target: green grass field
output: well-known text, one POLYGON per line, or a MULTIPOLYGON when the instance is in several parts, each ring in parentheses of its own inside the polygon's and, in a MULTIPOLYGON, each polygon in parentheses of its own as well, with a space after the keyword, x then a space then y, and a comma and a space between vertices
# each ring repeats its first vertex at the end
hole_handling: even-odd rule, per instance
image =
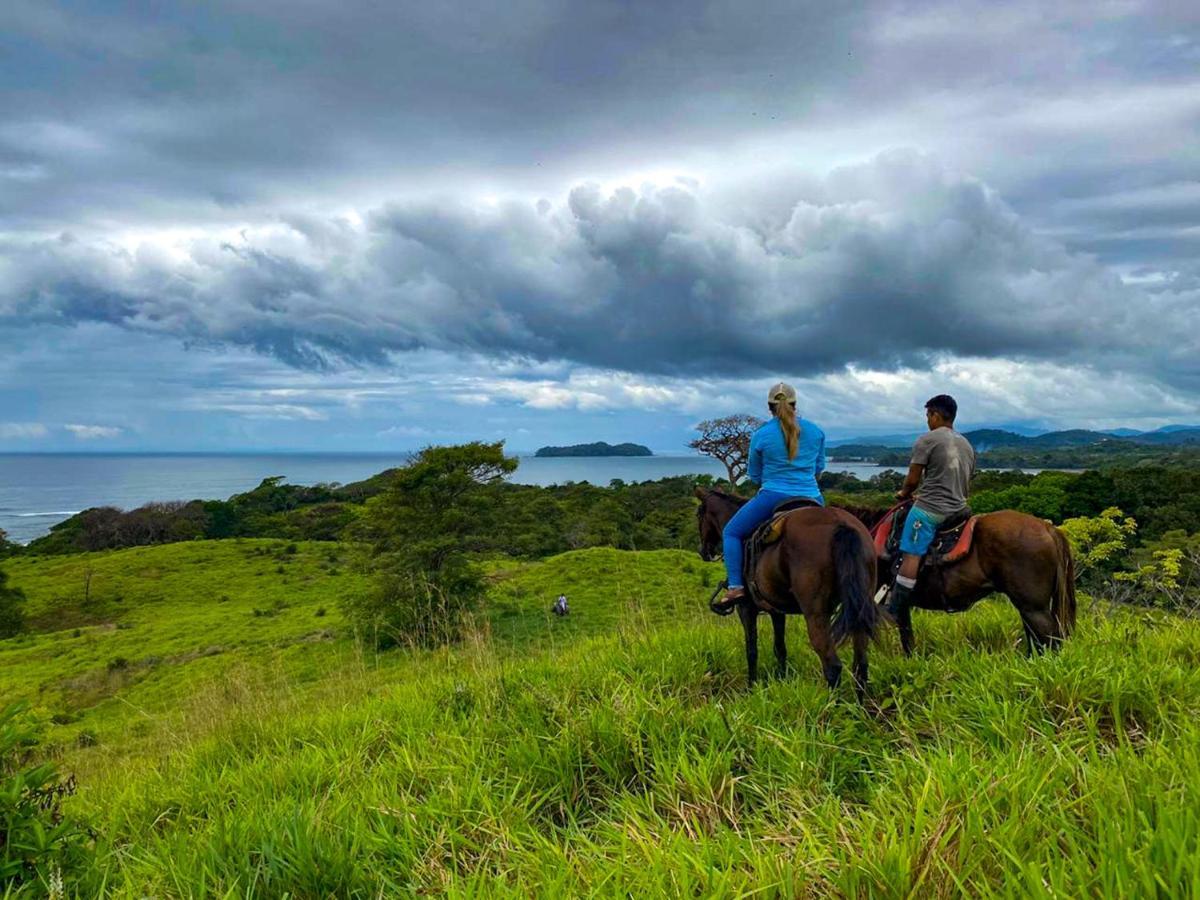
POLYGON ((960 617, 917 613, 918 655, 904 660, 891 633, 872 652, 872 701, 859 707, 849 686, 828 693, 798 621, 789 626, 793 673, 748 690, 738 624, 703 610, 718 570, 683 552, 578 551, 537 563, 490 560, 491 600, 466 642, 450 650, 372 654, 344 634, 337 598, 365 584, 336 545, 245 540, 174 545, 78 557, 8 561, 12 581, 26 590, 38 634, 0 643, 0 694, 29 700, 63 769, 78 774, 80 789, 68 808, 97 827, 94 865, 68 881, 68 893, 125 897, 566 896, 894 897, 911 896, 1195 896, 1200 870, 1200 623, 1082 603, 1080 631, 1059 654, 1028 660, 1014 648, 1020 627, 1012 610, 993 600, 960 617), (572 617, 556 620, 547 610, 559 590, 571 596, 572 617))

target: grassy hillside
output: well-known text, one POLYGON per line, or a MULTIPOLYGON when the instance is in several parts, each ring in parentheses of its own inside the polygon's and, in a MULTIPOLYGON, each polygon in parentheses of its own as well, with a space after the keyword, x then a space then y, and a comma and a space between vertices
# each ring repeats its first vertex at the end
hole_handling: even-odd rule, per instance
MULTIPOLYGON (((35 633, 0 643, 0 697, 30 701, 56 743, 128 747, 129 739, 162 729, 190 703, 204 682, 273 679, 285 681, 292 690, 318 682, 347 665, 390 669, 408 659, 395 654, 363 658, 346 630, 337 602, 347 593, 364 589, 367 579, 354 570, 352 549, 334 544, 249 539, 193 542, 62 557, 16 558, 3 563, 13 583, 28 595, 27 615, 35 633)), ((694 611, 717 578, 716 569, 679 550, 639 554, 597 549, 562 554, 537 565, 498 558, 489 564, 492 600, 477 628, 500 643, 553 645, 586 634, 610 633, 620 620, 654 622, 694 611), (569 595, 574 615, 561 620, 549 614, 552 600, 561 591, 569 595)))
POLYGON ((72 888, 87 896, 390 896, 394 895, 631 896, 1187 896, 1200 879, 1200 624, 1159 615, 1085 608, 1079 633, 1060 654, 1027 661, 1012 648, 1019 630, 1013 612, 995 601, 959 617, 918 614, 919 656, 900 658, 891 635, 872 653, 873 702, 860 708, 847 687, 830 696, 798 623, 790 627, 794 675, 747 691, 738 625, 702 612, 714 569, 681 552, 580 551, 537 563, 492 562, 492 606, 466 645, 447 651, 370 657, 342 637, 311 637, 336 622, 335 594, 361 586, 322 546, 245 541, 173 546, 70 560, 93 567, 92 591, 112 589, 74 638, 80 570, 26 559, 7 566, 42 616, 55 609, 68 630, 0 644, 0 690, 33 697, 44 715, 73 709, 80 721, 54 727, 65 768, 79 773, 82 788, 70 805, 101 832, 95 864, 72 888), (93 703, 62 679, 105 670, 116 653, 131 661, 130 678, 93 703), (546 610, 560 589, 572 596, 573 616, 555 620, 546 610), (95 743, 65 740, 83 725, 96 733, 95 743), (273 615, 253 615, 279 600, 290 604, 273 615))

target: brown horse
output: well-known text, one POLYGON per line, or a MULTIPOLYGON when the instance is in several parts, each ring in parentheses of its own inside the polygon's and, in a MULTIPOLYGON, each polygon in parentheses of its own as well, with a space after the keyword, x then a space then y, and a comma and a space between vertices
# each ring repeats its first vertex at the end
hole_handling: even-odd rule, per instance
MULTIPOLYGON (((923 565, 912 595, 913 605, 924 609, 954 612, 965 610, 987 595, 997 592, 1006 594, 1022 618, 1028 653, 1056 647, 1073 631, 1076 615, 1074 565, 1070 547, 1062 533, 1050 522, 1011 509, 979 515, 969 553, 959 561, 942 565, 923 565)), ((904 653, 911 654, 913 642, 911 612, 897 621, 904 653)), ((888 511, 882 510, 850 509, 866 526, 873 528, 888 511)), ((890 567, 881 558, 877 574, 877 588, 890 583, 890 567)))
MULTIPOLYGON (((843 510, 808 507, 788 512, 779 540, 764 549, 752 576, 774 627, 774 648, 781 675, 786 671, 785 615, 799 614, 805 617, 810 644, 821 660, 825 679, 832 689, 839 683, 843 666, 837 654, 837 645, 847 637, 852 639, 854 653, 852 671, 858 696, 862 699, 868 680, 867 645, 881 616, 871 596, 877 565, 870 534, 858 519, 843 510)), ((721 491, 696 488, 701 557, 708 562, 722 556, 722 533, 726 524, 747 499, 721 491)), ((760 611, 748 595, 736 608, 744 630, 749 682, 757 678, 757 617, 760 611)))

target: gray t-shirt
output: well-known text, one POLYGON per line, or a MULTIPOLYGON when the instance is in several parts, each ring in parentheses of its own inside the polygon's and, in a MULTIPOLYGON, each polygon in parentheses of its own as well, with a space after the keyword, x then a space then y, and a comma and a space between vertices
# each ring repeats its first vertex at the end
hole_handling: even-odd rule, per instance
POLYGON ((911 463, 925 466, 922 480, 915 493, 915 505, 925 511, 943 517, 957 513, 966 508, 970 482, 975 470, 975 453, 967 439, 951 428, 942 426, 921 436, 914 445, 911 463))

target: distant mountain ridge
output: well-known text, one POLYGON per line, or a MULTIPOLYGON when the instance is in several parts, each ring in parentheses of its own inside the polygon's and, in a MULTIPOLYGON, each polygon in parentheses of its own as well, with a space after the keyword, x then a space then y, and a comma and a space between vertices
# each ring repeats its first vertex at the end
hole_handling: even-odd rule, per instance
MULTIPOLYGON (((1070 429, 1027 435, 999 428, 982 428, 963 432, 977 450, 981 452, 999 448, 1020 448, 1043 449, 1087 447, 1102 444, 1123 445, 1138 444, 1160 446, 1200 445, 1200 426, 1169 425, 1153 431, 1145 432, 1128 429, 1097 431, 1085 429, 1070 429)), ((863 451, 884 447, 890 449, 908 448, 920 433, 914 432, 910 435, 886 435, 848 439, 830 442, 830 449, 853 451, 860 455, 866 455, 863 451)))

